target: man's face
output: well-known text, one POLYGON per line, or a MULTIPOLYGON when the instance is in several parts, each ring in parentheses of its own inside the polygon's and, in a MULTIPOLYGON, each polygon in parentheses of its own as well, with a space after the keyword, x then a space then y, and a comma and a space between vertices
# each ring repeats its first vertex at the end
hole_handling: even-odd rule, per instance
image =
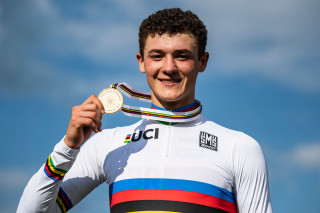
POLYGON ((167 34, 157 35, 154 37, 149 36, 146 41, 144 52, 144 59, 139 52, 137 55, 140 69, 141 73, 146 73, 147 81, 151 90, 152 102, 157 105, 169 109, 174 109, 193 103, 195 96, 195 88, 197 76, 199 72, 203 72, 205 70, 209 55, 207 52, 198 61, 198 49, 196 39, 188 34, 179 34, 171 36, 167 34))

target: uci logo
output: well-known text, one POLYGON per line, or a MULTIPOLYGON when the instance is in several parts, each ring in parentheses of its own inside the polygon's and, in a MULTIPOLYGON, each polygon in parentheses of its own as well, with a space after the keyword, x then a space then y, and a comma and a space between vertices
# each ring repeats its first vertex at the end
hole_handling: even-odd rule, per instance
POLYGON ((156 129, 148 129, 144 131, 139 131, 138 133, 128 134, 125 139, 124 143, 136 142, 140 140, 142 138, 146 140, 153 139, 158 139, 159 132, 159 128, 154 128, 156 129))

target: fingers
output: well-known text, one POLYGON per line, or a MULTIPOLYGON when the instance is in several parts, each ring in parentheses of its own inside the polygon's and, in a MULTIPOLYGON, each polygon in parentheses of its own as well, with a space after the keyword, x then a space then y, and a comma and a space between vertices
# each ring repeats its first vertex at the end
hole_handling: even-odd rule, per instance
POLYGON ((104 115, 104 109, 103 105, 99 99, 99 97, 98 99, 95 95, 91 95, 82 105, 91 104, 95 104, 100 110, 102 115, 103 113, 104 115))
POLYGON ((77 116, 82 119, 84 119, 83 122, 83 126, 90 126, 93 131, 97 133, 98 131, 102 131, 102 125, 101 118, 102 120, 102 115, 100 111, 100 110, 96 111, 81 111, 77 113, 77 116))
POLYGON ((73 123, 74 123, 76 128, 81 128, 86 126, 89 127, 93 131, 97 133, 97 132, 102 131, 102 123, 101 121, 102 117, 102 113, 100 108, 95 104, 82 104, 82 105, 74 107, 72 111, 72 117, 74 118, 73 123))
POLYGON ((102 104, 96 96, 92 95, 82 104, 78 106, 73 107, 72 110, 71 117, 67 131, 66 136, 64 140, 67 146, 71 148, 78 148, 91 136, 93 132, 97 133, 102 130, 102 125, 101 120, 104 113, 104 109, 102 104))
POLYGON ((80 110, 83 110, 80 116, 84 118, 89 118, 95 123, 89 125, 94 132, 102 131, 102 124, 101 122, 102 116, 104 113, 104 109, 103 105, 99 99, 94 95, 92 95, 80 106, 84 107, 80 110), (85 111, 89 111, 92 113, 85 113, 85 111))

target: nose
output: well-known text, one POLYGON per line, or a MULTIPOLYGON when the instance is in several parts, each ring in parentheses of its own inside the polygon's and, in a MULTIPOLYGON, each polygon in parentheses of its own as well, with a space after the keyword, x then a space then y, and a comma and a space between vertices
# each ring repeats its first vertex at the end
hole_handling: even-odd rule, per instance
POLYGON ((174 58, 171 56, 167 56, 164 61, 163 67, 163 71, 169 74, 170 73, 172 73, 176 71, 177 69, 177 68, 174 58))

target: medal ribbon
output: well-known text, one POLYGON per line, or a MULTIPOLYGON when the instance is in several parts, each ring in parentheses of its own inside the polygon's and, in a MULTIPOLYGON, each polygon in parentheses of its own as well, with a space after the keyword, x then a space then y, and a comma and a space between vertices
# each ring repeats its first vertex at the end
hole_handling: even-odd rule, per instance
MULTIPOLYGON (((188 122, 197 119, 200 115, 202 108, 201 103, 197 100, 196 100, 198 107, 190 111, 184 112, 174 112, 155 109, 141 107, 137 107, 125 105, 122 106, 121 111, 126 115, 132 117, 142 118, 161 121, 170 122, 177 122, 175 123, 184 122, 188 122)), ((129 98, 141 101, 147 102, 151 102, 151 94, 152 93, 134 89, 129 85, 125 83, 118 83, 110 86, 115 89, 116 89, 129 98)))

